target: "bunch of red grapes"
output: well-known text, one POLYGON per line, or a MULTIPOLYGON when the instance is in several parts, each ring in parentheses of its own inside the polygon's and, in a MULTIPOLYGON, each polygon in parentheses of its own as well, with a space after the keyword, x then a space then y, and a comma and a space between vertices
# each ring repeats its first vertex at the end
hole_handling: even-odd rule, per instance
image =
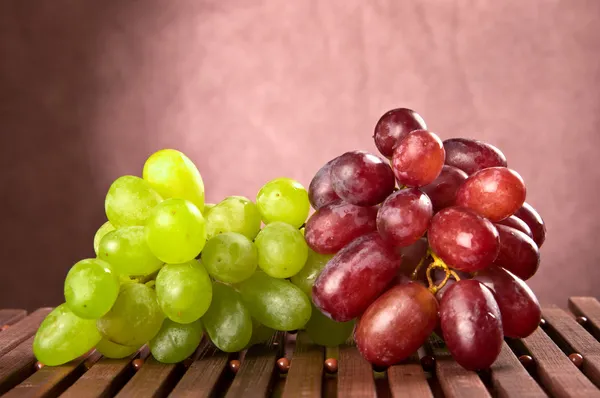
POLYGON ((315 281, 312 302, 326 315, 338 322, 358 319, 354 334, 355 341, 363 357, 376 366, 389 366, 408 358, 435 332, 441 337, 455 360, 467 370, 488 369, 499 355, 504 336, 522 338, 531 334, 538 326, 542 315, 538 301, 524 281, 536 274, 540 259, 539 248, 545 240, 545 225, 536 210, 526 203, 526 187, 520 175, 508 167, 505 156, 496 147, 480 141, 458 138, 443 141, 427 128, 422 118, 412 110, 402 108, 386 112, 376 124, 374 138, 376 146, 388 162, 375 155, 362 151, 347 152, 329 162, 318 171, 309 186, 309 198, 316 211, 306 223, 305 237, 309 246, 318 253, 335 254, 315 281))

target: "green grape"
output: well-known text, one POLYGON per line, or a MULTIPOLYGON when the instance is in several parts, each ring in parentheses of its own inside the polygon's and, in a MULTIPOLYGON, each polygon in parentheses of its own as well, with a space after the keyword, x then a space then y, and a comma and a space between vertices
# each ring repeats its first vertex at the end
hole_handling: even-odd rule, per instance
POLYGON ((259 322, 259 321, 252 317, 252 335, 250 341, 246 347, 247 348, 253 345, 257 344, 264 343, 270 340, 273 335, 277 331, 264 325, 259 322))
POLYGON ((112 342, 105 337, 103 337, 100 341, 95 347, 98 352, 107 358, 118 359, 127 357, 133 354, 138 351, 140 347, 131 347, 117 344, 112 342))
POLYGON ((310 301, 306 295, 297 287, 288 281, 280 279, 273 278, 262 272, 255 272, 250 278, 242 282, 237 286, 248 309, 253 317, 266 326, 276 330, 287 331, 301 329, 309 319, 311 314, 311 306, 310 301))
POLYGON ((313 305, 311 317, 305 327, 306 332, 313 342, 323 346, 334 347, 344 343, 351 335, 354 329, 355 321, 353 320, 346 322, 337 322, 322 314, 320 310, 313 305))
POLYGON ((120 282, 119 277, 111 268, 109 264, 100 259, 84 259, 75 264, 69 271, 65 280, 64 289, 64 294, 67 304, 74 314, 82 318, 89 319, 96 319, 106 314, 110 309, 116 300, 119 292, 120 282))
POLYGON ((256 236, 260 229, 261 223, 261 217, 257 207, 253 202, 246 198, 241 196, 230 196, 217 204, 206 213, 207 223, 207 234, 209 239, 221 233, 228 232, 236 232, 244 235, 251 240, 256 236))
POLYGON ((230 287, 220 283, 216 282, 213 285, 213 299, 210 307, 202 319, 206 331, 214 345, 224 352, 236 352, 242 350, 250 341, 252 334, 252 320, 249 312, 243 303, 239 293, 230 287))
POLYGON ((146 225, 146 241, 153 254, 166 263, 174 264, 187 262, 195 258, 202 250, 206 242, 206 229, 204 217, 194 204, 184 199, 167 199, 155 207, 146 225))
POLYGON ((45 365, 54 366, 66 363, 81 356, 90 350, 101 340, 101 334, 97 331, 95 321, 81 318, 76 316, 64 302, 54 309, 44 320, 41 324, 34 338, 33 349, 34 354, 38 360, 45 365))
POLYGON ((308 258, 303 268, 296 274, 290 278, 290 281, 301 289, 308 297, 312 297, 312 289, 315 281, 333 255, 321 254, 316 252, 309 248, 308 249, 308 258))
POLYGON ((196 259, 180 264, 168 264, 163 267, 158 274, 155 287, 158 302, 165 315, 175 322, 185 324, 193 322, 200 318, 208 309, 210 305, 213 293, 211 280, 204 266, 196 259))
POLYGON ((160 194, 164 199, 171 198, 179 198, 188 200, 196 206, 200 211, 204 211, 205 194, 203 181, 198 170, 192 161, 185 155, 179 151, 172 149, 165 149, 152 154, 146 161, 143 168, 143 179, 149 182, 150 186, 160 194))
POLYGON ((99 247, 101 239, 109 232, 110 232, 116 229, 115 228, 110 222, 111 221, 107 221, 98 229, 94 237, 94 243, 93 241, 94 249, 94 250, 97 256, 99 253, 99 247))
POLYGON ((198 346, 203 336, 202 324, 200 320, 187 324, 179 324, 168 319, 163 324, 158 333, 149 343, 150 350, 155 359, 163 363, 176 363, 182 361, 192 355, 198 346))
POLYGON ((310 208, 310 204, 307 191, 299 182, 288 178, 278 178, 269 182, 262 187, 258 193, 256 201, 263 220, 266 224, 277 221, 288 223, 297 229, 301 227, 305 222, 308 216, 310 208))
POLYGON ((203 214, 206 218, 206 214, 214 207, 215 207, 215 204, 211 203, 205 203, 204 208, 202 211, 203 214))
POLYGON ((139 177, 131 176, 123 176, 115 180, 110 187, 105 200, 105 211, 108 219, 114 227, 133 226, 143 226, 153 208, 162 201, 161 197, 148 183, 139 177))
POLYGON ((130 346, 139 346, 151 340, 158 332, 164 320, 164 316, 157 302, 154 290, 144 284, 134 283, 126 283, 121 286, 119 295, 111 310, 104 316, 97 320, 97 328, 102 334, 113 342, 121 345, 130 346))
POLYGON ((258 265, 267 275, 277 278, 288 278, 296 274, 302 269, 306 262, 308 254, 308 247, 300 231, 288 224, 281 222, 274 222, 267 225, 258 235, 255 240, 255 244, 258 250, 258 265))
POLYGON ((137 226, 132 227, 127 227, 119 228, 106 234, 100 242, 98 257, 103 260, 109 263, 117 273, 129 276, 148 275, 158 270, 164 263, 153 255, 146 243, 145 232, 145 227, 137 226))
POLYGON ((248 278, 255 272, 258 261, 258 254, 255 244, 242 234, 231 232, 227 232, 216 236, 207 241, 202 253, 202 260, 209 274, 216 279, 228 283, 238 283, 248 278))

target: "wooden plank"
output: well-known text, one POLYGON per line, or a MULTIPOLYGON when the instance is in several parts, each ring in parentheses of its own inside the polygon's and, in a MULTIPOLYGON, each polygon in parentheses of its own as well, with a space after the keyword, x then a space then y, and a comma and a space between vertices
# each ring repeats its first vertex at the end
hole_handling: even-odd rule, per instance
POLYGON ((8 352, 31 336, 34 335, 41 322, 52 309, 50 308, 43 308, 37 310, 28 316, 18 322, 1 333, 0 334, 0 357, 8 352))
POLYGON ((501 352, 498 358, 491 368, 491 379, 494 391, 499 398, 517 398, 521 397, 530 398, 547 397, 547 395, 521 364, 518 359, 506 343, 504 341, 501 352))
POLYGON ((2 327, 11 325, 22 319, 27 315, 27 311, 19 309, 0 309, 0 332, 2 327))
POLYGON ((338 382, 337 384, 339 397, 358 397, 365 398, 376 397, 376 389, 372 367, 360 354, 356 347, 352 345, 346 345, 339 348, 338 375, 338 382))
POLYGON ((323 375, 324 357, 324 348, 313 343, 305 332, 298 332, 294 351, 282 396, 283 398, 302 397, 316 397, 321 396, 323 375))
POLYGON ((387 370, 390 391, 393 398, 432 398, 433 395, 428 383, 426 375, 420 363, 418 356, 415 354, 406 361, 400 364, 392 366, 387 370))
POLYGON ((540 380, 550 394, 556 397, 600 397, 600 392, 575 366, 553 341, 539 328, 530 336, 521 340, 536 362, 537 370, 540 380))
POLYGON ((185 371, 183 363, 175 364, 161 364, 150 355, 141 368, 116 396, 117 397, 137 398, 158 397, 162 397, 167 396, 177 382, 185 371))
POLYGON ((4 394, 12 388, 20 383, 34 373, 36 360, 32 348, 34 337, 32 336, 12 350, 0 358, 0 395, 4 394))
POLYGON ((600 303, 595 297, 571 297, 568 302, 570 310, 578 316, 585 316, 588 320, 588 324, 596 339, 600 340, 600 303))

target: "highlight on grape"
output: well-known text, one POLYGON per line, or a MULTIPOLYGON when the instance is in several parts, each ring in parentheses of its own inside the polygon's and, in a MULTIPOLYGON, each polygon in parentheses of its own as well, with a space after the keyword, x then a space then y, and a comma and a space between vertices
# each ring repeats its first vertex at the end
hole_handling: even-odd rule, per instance
POLYGON ((107 358, 126 358, 147 345, 155 359, 164 363, 177 363, 192 355, 204 337, 223 352, 236 352, 269 340, 276 331, 304 330, 317 345, 337 346, 353 338, 363 357, 377 367, 387 367, 410 357, 433 333, 443 340, 455 360, 467 370, 487 369, 498 357, 504 337, 522 338, 532 334, 542 318, 538 300, 525 282, 537 272, 546 231, 543 219, 526 201, 526 187, 519 173, 509 168, 504 154, 496 147, 474 139, 452 138, 444 141, 428 129, 422 117, 410 109, 398 108, 385 113, 376 124, 373 138, 382 157, 355 149, 330 160, 317 171, 307 191, 301 183, 285 177, 269 181, 259 190, 255 200, 233 195, 215 204, 206 204, 203 180, 194 163, 182 152, 168 148, 152 154, 143 165, 142 178, 130 175, 117 178, 108 189, 105 202, 106 222, 100 226, 92 240, 96 258, 83 259, 72 266, 64 282, 65 302, 54 309, 41 324, 32 346, 38 360, 48 366, 62 365, 94 349, 107 358), (315 212, 308 218, 311 205, 315 212))

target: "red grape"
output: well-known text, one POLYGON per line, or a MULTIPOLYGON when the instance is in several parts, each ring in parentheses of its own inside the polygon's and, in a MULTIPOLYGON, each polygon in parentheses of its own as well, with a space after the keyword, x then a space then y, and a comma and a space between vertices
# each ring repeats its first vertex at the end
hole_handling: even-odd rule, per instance
POLYGON ((539 248, 542 246, 545 240, 546 231, 546 227, 544 222, 542 218, 536 210, 528 203, 524 203, 520 209, 516 211, 515 216, 522 220, 528 225, 531 230, 533 239, 539 248))
POLYGON ((526 283, 508 271, 498 266, 492 266, 482 271, 479 271, 474 278, 488 287, 493 293, 501 312, 503 329, 504 335, 513 338, 523 338, 528 336, 535 331, 538 326, 541 319, 541 311, 539 303, 532 290, 528 287, 526 283))
POLYGON ((381 203, 389 194, 393 192, 395 185, 394 175, 389 165, 376 156, 363 151, 354 151, 343 154, 332 162, 330 174, 332 185, 335 192, 338 196, 347 202, 357 205, 364 206, 369 206, 381 203))
POLYGON ((375 232, 361 237, 353 241, 334 256, 328 263, 315 282, 313 289, 313 303, 325 314, 337 322, 344 322, 353 319, 363 313, 366 309, 388 286, 400 267, 401 261, 400 255, 391 247, 375 232))
POLYGON ((325 164, 315 175, 310 183, 308 193, 310 202, 314 209, 317 210, 322 207, 339 199, 339 197, 333 189, 330 174, 331 165, 335 159, 325 164))
POLYGON ((432 183, 439 175, 444 164, 445 156, 444 148, 441 139, 435 134, 425 130, 416 130, 409 133, 399 142, 394 150, 392 161, 392 169, 399 183, 407 186, 418 187, 432 183))
POLYGON ((513 170, 503 167, 493 167, 481 170, 470 176, 458 190, 456 201, 457 205, 468 207, 474 210, 481 215, 494 222, 502 220, 508 217, 514 213, 523 205, 526 195, 526 189, 523 180, 519 174, 513 170))
POLYGON ((450 207, 440 211, 432 218, 428 234, 428 239, 432 250, 450 267, 467 272, 472 272, 488 267, 495 259, 499 250, 499 238, 497 230, 490 221, 478 215, 470 209, 458 207, 450 207))
POLYGON ((467 174, 463 171, 455 167, 444 165, 439 176, 431 183, 422 187, 421 190, 427 194, 431 200, 434 212, 437 212, 444 208, 452 206, 455 204, 456 196, 458 189, 467 178, 467 174))
POLYGON ((480 170, 491 167, 506 167, 507 163, 506 158, 502 152, 494 146, 487 143, 471 139, 457 138, 444 140, 443 144, 446 152, 446 158, 445 163, 460 169, 470 175, 480 170))
POLYGON ((423 119, 415 112, 409 109, 403 108, 399 108, 387 112, 380 118, 376 125, 373 138, 378 149, 382 155, 388 158, 392 157, 394 148, 397 144, 405 135, 414 130, 425 129, 427 128, 423 119))
POLYGON ((379 210, 377 216, 377 228, 382 237, 387 240, 390 244, 401 247, 408 246, 414 243, 423 236, 427 230, 431 218, 433 214, 432 204, 428 196, 417 188, 406 188, 398 191, 389 196, 382 205, 379 210))
POLYGON ((432 332, 437 324, 438 318, 438 306, 435 298, 425 286, 412 282, 394 286, 372 303, 361 317, 357 325, 354 336, 359 350, 365 359, 376 366, 390 366, 405 359, 414 353, 426 340, 432 332))
POLYGON ((538 248, 534 241, 528 236, 522 232, 513 228, 502 225, 497 225, 496 227, 499 234, 500 242, 500 251, 494 263, 508 270, 520 278, 526 280, 532 277, 536 272, 539 267, 540 256, 538 248))
POLYGON ((514 215, 511 216, 498 222, 497 224, 505 225, 516 229, 524 233, 533 239, 533 235, 531 230, 529 226, 522 220, 514 215))
POLYGON ((479 282, 475 280, 460 280, 448 288, 440 303, 439 314, 443 338, 454 360, 467 370, 476 370, 489 368, 499 355, 503 340, 503 332, 500 309, 491 291, 479 282))
MULTIPOLYGON (((398 249, 398 253, 402 256, 402 263, 399 272, 407 276, 411 276, 416 267, 427 254, 429 246, 427 239, 423 237, 419 239, 411 245, 404 247, 398 249)), ((426 268, 424 265, 423 272, 426 268)))
POLYGON ((333 254, 337 252, 353 240, 360 236, 376 230, 376 220, 378 209, 375 207, 363 207, 343 202, 339 200, 319 209, 308 220, 305 227, 305 239, 308 245, 315 251, 322 254, 333 254))

